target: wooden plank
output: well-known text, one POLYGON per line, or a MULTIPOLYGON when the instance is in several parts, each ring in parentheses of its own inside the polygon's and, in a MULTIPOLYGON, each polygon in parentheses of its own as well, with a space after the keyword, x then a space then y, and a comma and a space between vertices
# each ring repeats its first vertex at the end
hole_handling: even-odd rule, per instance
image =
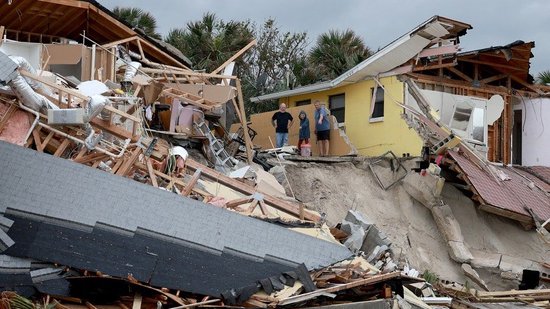
MULTIPOLYGON (((169 181, 173 179, 172 177, 159 171, 155 170, 154 171, 154 172, 157 176, 169 181)), ((202 190, 195 188, 193 188, 193 192, 194 192, 202 196, 212 196, 211 194, 202 190)), ((146 171, 147 171, 147 169, 146 165, 139 162, 136 162, 134 166, 141 170, 146 171)), ((177 184, 185 188, 187 184, 180 179, 175 179, 175 184, 177 184)))
POLYGON ((481 83, 485 84, 493 82, 504 78, 508 77, 508 74, 502 73, 504 74, 501 74, 495 75, 478 81, 481 83))
POLYGON ((73 162, 82 164, 86 164, 94 161, 101 160, 107 157, 109 157, 108 156, 102 153, 97 153, 95 152, 88 155, 77 158, 74 159, 73 162))
POLYGON ((166 96, 180 100, 185 103, 191 104, 206 110, 209 111, 213 108, 213 106, 200 103, 198 100, 194 100, 193 96, 189 94, 179 90, 172 88, 168 88, 170 89, 163 90, 161 94, 166 96))
POLYGON ((529 295, 533 295, 546 294, 550 295, 550 289, 540 289, 538 290, 533 289, 529 290, 520 290, 498 291, 494 291, 490 292, 482 291, 478 291, 476 295, 478 297, 503 297, 510 296, 529 295))
POLYGON ((40 150, 38 151, 42 152, 46 147, 53 137, 54 136, 54 132, 52 131, 50 131, 47 136, 41 144, 40 150))
POLYGON ((249 135, 248 128, 246 121, 246 114, 244 108, 244 102, 241 85, 240 79, 236 79, 236 84, 238 93, 238 97, 240 113, 240 118, 243 131, 245 139, 245 145, 247 157, 248 164, 252 166, 253 160, 252 147, 253 147, 251 139, 249 135))
POLYGON ((17 106, 13 104, 10 104, 7 111, 6 111, 4 115, 0 121, 0 131, 1 133, 2 129, 7 122, 15 111, 17 110, 17 106))
MULTIPOLYGON (((192 170, 201 169, 204 176, 222 184, 245 195, 251 195, 255 193, 256 189, 207 167, 189 158, 186 162, 187 167, 192 170)), ((264 201, 270 206, 298 217, 300 216, 300 207, 296 204, 290 203, 266 194, 264 194, 264 201)), ((304 218, 311 221, 318 222, 321 218, 319 214, 309 211, 304 214, 304 218)))
POLYGON ((89 98, 89 97, 75 90, 63 87, 60 86, 53 83, 47 79, 46 78, 35 75, 23 70, 19 71, 19 73, 24 76, 32 79, 42 83, 48 86, 58 90, 76 97, 85 101, 86 102, 88 102, 89 98))
POLYGON ((151 158, 147 158, 146 163, 147 169, 149 173, 150 178, 153 186, 157 188, 158 188, 158 184, 156 176, 152 165, 151 158))
POLYGON ((35 129, 34 131, 33 129, 32 135, 34 139, 36 147, 38 151, 42 152, 41 148, 42 149, 43 149, 39 132, 41 130, 39 129, 35 129))
POLYGON ((197 302, 192 304, 188 304, 170 308, 171 309, 180 309, 191 308, 208 304, 219 302, 221 302, 221 300, 219 299, 212 299, 210 300, 203 301, 201 302, 197 302))
POLYGON ((110 49, 108 48, 114 47, 118 45, 136 40, 140 37, 137 36, 133 36, 131 37, 115 41, 102 45, 101 47, 105 49, 110 49))
POLYGON ((116 172, 116 175, 125 176, 131 171, 132 167, 139 157, 142 152, 142 148, 138 147, 132 151, 130 157, 126 159, 124 163, 120 169, 116 172))
POLYGON ((66 140, 65 138, 57 149, 54 154, 55 157, 60 157, 71 142, 67 137, 66 140))
POLYGON ((141 294, 139 293, 135 293, 132 306, 132 309, 141 309, 142 305, 142 303, 143 299, 141 294))
POLYGON ((248 203, 250 203, 253 199, 253 197, 252 196, 248 196, 246 197, 240 198, 232 200, 226 203, 226 207, 229 208, 234 208, 241 205, 248 203))
POLYGON ((185 188, 181 194, 184 196, 188 196, 192 191, 193 189, 200 177, 202 172, 203 171, 199 168, 200 169, 196 169, 191 179, 185 187, 185 188))
POLYGON ((367 278, 354 281, 349 283, 343 284, 338 285, 323 289, 319 289, 311 292, 305 293, 287 298, 280 301, 278 305, 282 306, 299 302, 318 297, 324 294, 328 293, 332 293, 353 288, 365 285, 369 285, 381 282, 400 277, 401 276, 400 272, 393 272, 391 273, 377 275, 367 278))
POLYGON ((130 139, 133 141, 137 141, 139 138, 139 136, 134 135, 130 132, 123 128, 115 125, 112 125, 108 120, 104 120, 97 118, 95 118, 90 121, 90 123, 98 127, 103 130, 108 132, 120 138, 126 139, 130 139))
POLYGON ((255 39, 248 44, 240 50, 227 60, 221 65, 213 71, 212 70, 211 74, 217 74, 232 62, 242 55, 245 52, 253 46, 255 46, 257 42, 255 39))
POLYGON ((446 69, 450 71, 458 76, 463 79, 469 82, 472 82, 473 80, 473 79, 464 73, 460 71, 454 67, 447 67, 446 69))

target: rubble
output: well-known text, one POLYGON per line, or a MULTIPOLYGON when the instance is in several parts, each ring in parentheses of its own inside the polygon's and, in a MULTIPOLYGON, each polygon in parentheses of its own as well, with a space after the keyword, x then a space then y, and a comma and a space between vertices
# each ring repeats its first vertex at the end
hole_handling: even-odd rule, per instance
MULTIPOLYGON (((528 225, 535 216, 547 217, 544 197, 548 184, 514 168, 495 167, 427 116, 412 114, 433 136, 425 142, 439 160, 428 164, 426 175, 412 172, 411 163, 390 151, 374 158, 357 157, 357 151, 342 129, 334 126, 332 151, 342 157, 300 157, 292 146, 272 150, 275 159, 263 160, 258 156, 258 143, 268 149, 262 114, 253 116, 250 126, 246 121, 240 79, 225 69, 256 43, 252 41, 213 72, 194 72, 184 56, 118 22, 95 1, 75 1, 75 8, 64 1, 50 1, 50 7, 61 7, 86 20, 90 14, 113 27, 112 32, 98 32, 94 22, 86 33, 65 32, 68 38, 49 35, 50 44, 34 42, 31 48, 42 55, 38 60, 9 54, 21 46, 18 30, 6 25, 9 39, 0 45, 0 146, 2 175, 0 184, 0 308, 150 308, 226 307, 231 308, 317 308, 377 306, 409 308, 492 302, 523 302, 547 307, 550 293, 541 284, 524 291, 494 291, 482 271, 489 270, 514 284, 539 271, 544 282, 544 252, 533 250, 533 256, 517 255, 498 244, 472 241, 471 231, 465 228, 466 215, 458 210, 448 191, 449 170, 465 183, 455 183, 453 188, 473 192, 485 210, 499 208, 514 212, 513 218, 528 225), (505 181, 527 184, 515 192, 524 196, 530 192, 544 205, 528 210, 506 205, 488 195, 479 179, 507 187, 505 181), (445 284, 429 271, 433 269, 453 280, 465 275, 486 291, 477 291, 465 285, 445 284), (230 103, 239 121, 228 133, 221 123, 230 103), (363 182, 338 184, 338 176, 363 182)), ((40 1, 23 0, 25 9, 44 10, 40 1)), ((518 236, 517 246, 528 254, 529 236, 518 236)), ((492 222, 479 224, 490 231, 492 222)), ((539 230, 546 225, 535 218, 539 230)))

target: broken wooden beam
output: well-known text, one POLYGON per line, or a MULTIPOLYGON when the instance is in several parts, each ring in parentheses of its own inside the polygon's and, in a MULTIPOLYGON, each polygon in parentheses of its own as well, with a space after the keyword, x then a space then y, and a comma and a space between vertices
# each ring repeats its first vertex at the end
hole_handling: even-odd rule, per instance
POLYGON ((189 196, 200 177, 202 171, 200 168, 196 170, 195 171, 190 181, 188 182, 183 191, 181 194, 184 196, 189 196))
MULTIPOLYGON (((251 195, 255 193, 256 189, 245 184, 237 180, 231 178, 223 174, 213 170, 193 160, 189 159, 186 162, 188 168, 192 170, 202 169, 202 174, 207 177, 245 195, 251 195)), ((290 214, 296 217, 300 217, 300 207, 296 204, 290 203, 266 194, 264 194, 264 200, 266 204, 277 209, 290 214)), ((319 214, 308 211, 307 210, 304 214, 304 218, 311 221, 318 222, 321 218, 319 214)))

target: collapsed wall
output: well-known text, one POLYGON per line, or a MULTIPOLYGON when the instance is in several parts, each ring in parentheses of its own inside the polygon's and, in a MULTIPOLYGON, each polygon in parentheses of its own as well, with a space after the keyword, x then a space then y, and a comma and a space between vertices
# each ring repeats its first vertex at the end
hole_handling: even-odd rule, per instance
MULTIPOLYGON (((386 191, 381 188, 368 168, 367 162, 361 163, 335 163, 331 164, 311 163, 287 164, 286 168, 290 184, 297 198, 317 211, 326 213, 327 222, 332 226, 342 221, 350 208, 360 212, 386 233, 391 241, 395 260, 403 263, 407 262, 422 273, 424 269, 437 274, 440 279, 463 283, 472 280, 466 278, 460 264, 450 257, 446 239, 439 230, 430 210, 408 194, 401 182, 386 191)), ((471 266, 478 269, 483 268, 480 274, 490 288, 517 288, 517 281, 503 280, 503 277, 514 278, 525 268, 536 269, 539 263, 550 260, 550 252, 534 231, 526 231, 515 222, 477 210, 473 202, 453 186, 445 185, 440 196, 448 206, 461 229, 464 245, 472 254, 471 266)), ((386 172, 389 177, 393 173, 388 164, 386 172)))

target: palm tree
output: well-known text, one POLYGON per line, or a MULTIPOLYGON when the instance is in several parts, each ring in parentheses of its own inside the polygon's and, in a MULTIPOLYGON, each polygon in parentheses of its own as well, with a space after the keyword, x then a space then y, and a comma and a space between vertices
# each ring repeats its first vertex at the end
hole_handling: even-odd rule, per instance
POLYGON ((537 77, 537 82, 540 84, 546 85, 550 85, 550 70, 540 71, 537 77))
POLYGON ((203 69, 207 71, 211 71, 215 69, 231 56, 250 42, 253 38, 253 34, 248 22, 233 21, 227 22, 218 19, 214 13, 206 13, 201 20, 187 23, 185 28, 171 29, 165 41, 179 49, 184 54, 189 57, 194 64, 194 69, 203 69))
POLYGON ((366 46, 363 40, 353 30, 349 29, 344 31, 331 30, 327 33, 321 34, 318 38, 316 44, 311 51, 309 55, 310 63, 319 69, 322 73, 322 79, 333 79, 364 60, 372 54, 371 50, 366 46))
POLYGON ((113 13, 120 19, 124 21, 132 27, 141 29, 146 35, 153 37, 157 39, 161 39, 161 35, 156 32, 157 24, 156 20, 154 16, 148 12, 146 12, 139 8, 131 7, 118 7, 118 6, 113 9, 113 13))

